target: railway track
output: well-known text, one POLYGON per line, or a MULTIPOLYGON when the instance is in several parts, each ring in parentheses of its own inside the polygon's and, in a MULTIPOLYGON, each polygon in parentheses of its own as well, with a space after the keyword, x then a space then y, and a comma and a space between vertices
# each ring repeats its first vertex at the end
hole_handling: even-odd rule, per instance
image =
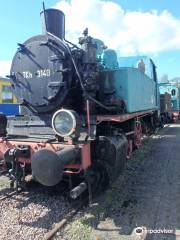
POLYGON ((9 193, 4 196, 0 197, 0 202, 6 199, 11 197, 16 194, 17 194, 17 191, 13 191, 9 193))
POLYGON ((67 223, 68 225, 68 223, 79 211, 80 210, 82 209, 83 205, 78 206, 76 209, 71 210, 60 222, 56 223, 54 227, 48 232, 45 235, 43 240, 51 240, 52 238, 56 233, 64 228, 67 223))
MULTIPOLYGON (((85 196, 80 199, 82 200, 77 199, 78 201, 78 202, 71 211, 64 216, 63 219, 61 219, 58 223, 57 222, 51 230, 46 233, 43 239, 44 240, 50 240, 54 237, 57 232, 62 231, 62 230, 72 219, 75 215, 79 213, 79 211, 83 209, 83 207, 87 205, 89 202, 90 201, 89 196, 85 195, 85 196)), ((76 201, 75 199, 74 201, 76 201)))
POLYGON ((27 192, 23 192, 20 188, 20 190, 15 190, 8 193, 1 197, 0 198, 0 202, 12 197, 12 196, 22 193, 23 195, 27 194, 27 192))

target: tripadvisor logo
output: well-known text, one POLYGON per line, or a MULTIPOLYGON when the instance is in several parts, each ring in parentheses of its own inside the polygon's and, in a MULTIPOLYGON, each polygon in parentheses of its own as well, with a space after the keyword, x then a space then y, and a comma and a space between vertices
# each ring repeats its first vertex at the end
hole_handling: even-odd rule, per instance
POLYGON ((142 235, 146 230, 146 229, 142 227, 139 227, 135 228, 135 233, 138 235, 142 235))
POLYGON ((175 232, 171 229, 164 229, 166 228, 162 229, 147 229, 144 227, 138 227, 134 229, 134 231, 136 235, 139 235, 148 234, 146 233, 151 234, 172 234, 175 232))

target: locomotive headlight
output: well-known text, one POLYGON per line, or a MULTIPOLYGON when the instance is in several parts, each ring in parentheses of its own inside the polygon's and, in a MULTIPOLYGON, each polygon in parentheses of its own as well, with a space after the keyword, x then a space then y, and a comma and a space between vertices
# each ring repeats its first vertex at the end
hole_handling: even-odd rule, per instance
POLYGON ((52 121, 52 125, 53 129, 57 135, 61 136, 62 137, 66 137, 74 134, 74 136, 76 136, 79 129, 78 128, 79 122, 79 118, 76 112, 71 110, 63 109, 56 111, 55 114, 53 116, 52 121))

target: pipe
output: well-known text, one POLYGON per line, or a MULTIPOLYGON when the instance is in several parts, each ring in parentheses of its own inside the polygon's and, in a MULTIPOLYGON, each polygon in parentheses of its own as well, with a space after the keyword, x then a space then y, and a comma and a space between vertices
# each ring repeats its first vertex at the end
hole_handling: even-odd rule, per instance
POLYGON ((86 100, 86 105, 87 103, 86 107, 87 111, 87 121, 88 131, 89 136, 91 131, 90 128, 90 107, 89 100, 86 100))
POLYGON ((70 197, 73 199, 75 199, 81 195, 87 188, 87 184, 85 182, 81 182, 80 184, 70 191, 70 197))

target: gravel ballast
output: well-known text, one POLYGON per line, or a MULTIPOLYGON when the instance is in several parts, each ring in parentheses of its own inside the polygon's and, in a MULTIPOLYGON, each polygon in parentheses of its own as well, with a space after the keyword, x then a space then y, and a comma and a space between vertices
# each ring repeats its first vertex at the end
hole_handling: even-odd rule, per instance
MULTIPOLYGON (((42 190, 38 191, 37 188, 34 192, 31 188, 31 192, 23 192, 6 199, 0 202, 0 240, 12 240, 16 239, 21 240, 39 240, 43 239, 44 235, 51 229, 54 224, 58 222, 70 211, 71 207, 68 201, 64 197, 57 195, 48 194, 42 190)), ((7 187, 8 181, 3 177, 0 178, 1 186, 0 196, 3 196, 3 193, 10 191, 4 187, 7 187), (4 182, 4 184, 1 183, 4 182)))

